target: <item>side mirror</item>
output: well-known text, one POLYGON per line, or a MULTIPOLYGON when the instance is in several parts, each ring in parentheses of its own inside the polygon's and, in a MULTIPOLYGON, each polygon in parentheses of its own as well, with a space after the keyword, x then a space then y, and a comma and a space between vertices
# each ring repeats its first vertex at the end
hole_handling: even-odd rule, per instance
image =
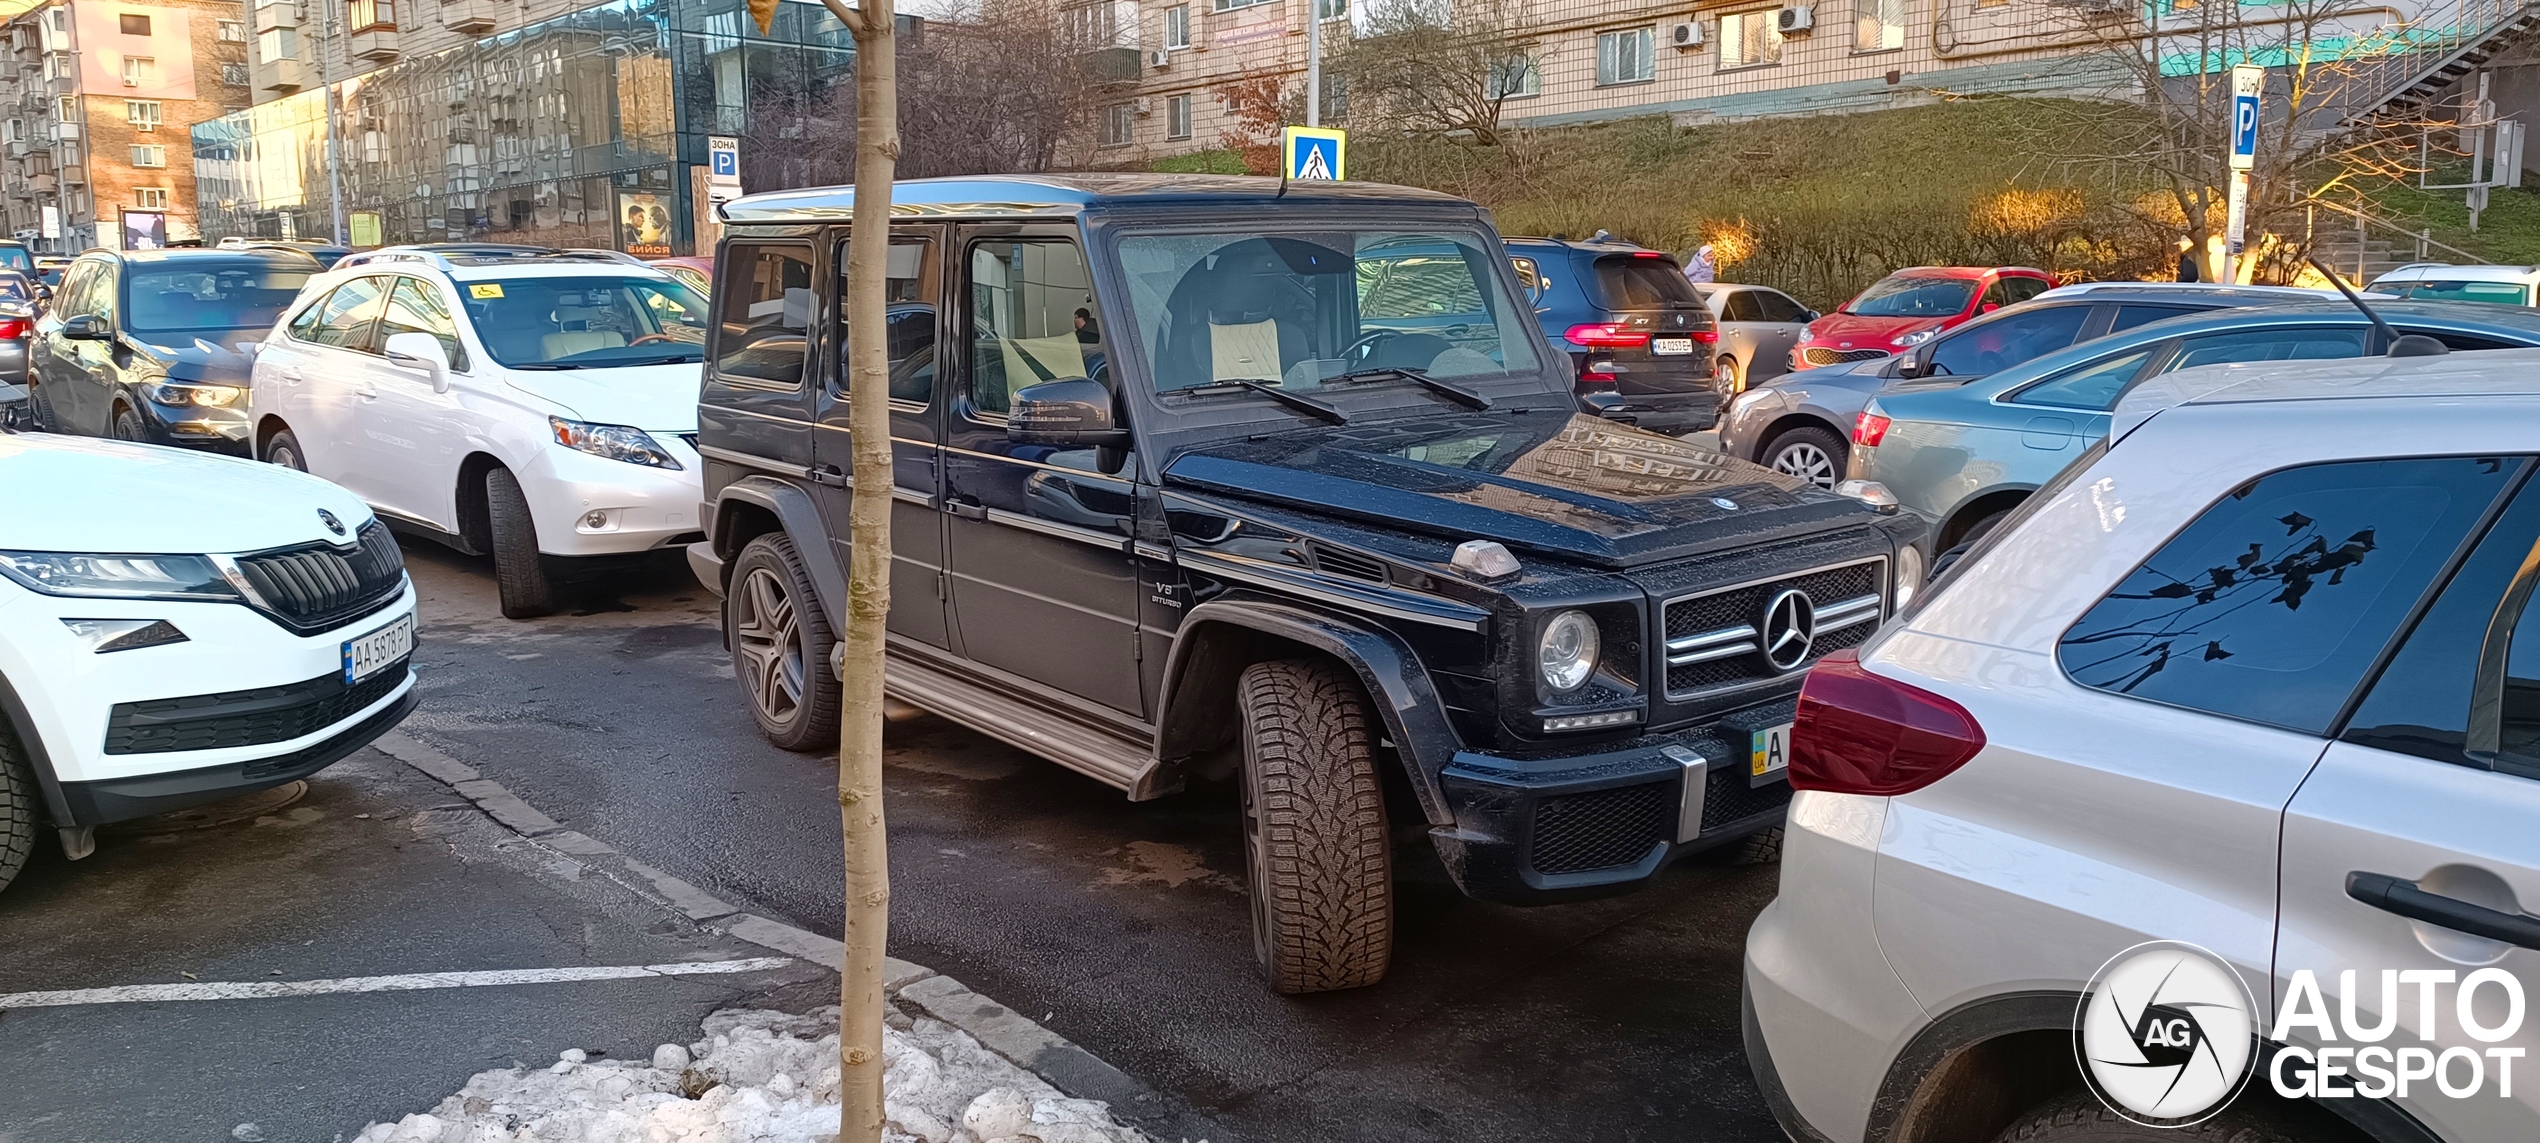
POLYGON ((1014 392, 1008 415, 1008 437, 1013 442, 1056 446, 1064 448, 1126 449, 1131 443, 1131 433, 1117 422, 1114 394, 1103 384, 1083 377, 1042 382, 1014 392))
POLYGON ((1979 313, 1989 314, 2002 308, 1999 303, 1987 302, 1980 306, 1979 313))
POLYGON ((106 341, 111 339, 112 329, 102 318, 92 314, 79 314, 66 319, 61 325, 61 335, 65 340, 86 341, 106 341))
POLYGON ((383 352, 390 361, 402 367, 421 371, 427 374, 436 393, 445 393, 450 388, 449 363, 445 348, 438 338, 428 333, 410 331, 391 335, 383 345, 383 352))

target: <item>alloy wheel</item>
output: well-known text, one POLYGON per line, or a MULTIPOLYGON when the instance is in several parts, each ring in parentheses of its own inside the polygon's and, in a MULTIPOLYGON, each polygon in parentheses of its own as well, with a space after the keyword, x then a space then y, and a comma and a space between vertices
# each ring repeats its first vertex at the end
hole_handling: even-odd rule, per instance
POLYGON ((760 711, 772 723, 790 721, 802 707, 806 680, 797 615, 791 594, 772 568, 753 567, 734 596, 734 647, 745 674, 745 682, 760 711))
POLYGON ((1838 480, 1833 461, 1823 449, 1810 442, 1801 441, 1788 444, 1776 451, 1771 466, 1774 471, 1802 478, 1821 488, 1831 489, 1838 480))

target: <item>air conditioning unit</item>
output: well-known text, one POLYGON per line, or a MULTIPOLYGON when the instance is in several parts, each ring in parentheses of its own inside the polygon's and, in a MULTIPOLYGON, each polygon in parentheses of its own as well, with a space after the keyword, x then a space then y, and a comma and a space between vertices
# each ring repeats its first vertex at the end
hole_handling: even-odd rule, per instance
POLYGON ((1676 49, 1697 49, 1705 44, 1705 33, 1704 26, 1697 22, 1674 23, 1670 28, 1670 41, 1676 49))
POLYGON ((1802 5, 1780 8, 1776 14, 1777 30, 1783 35, 1803 34, 1813 30, 1813 12, 1810 7, 1802 5))
POLYGON ((1171 52, 1159 49, 1148 51, 1148 65, 1150 69, 1160 71, 1169 70, 1171 63, 1171 52))
POLYGON ((1146 117, 1151 115, 1153 110, 1153 101, 1151 97, 1141 97, 1134 99, 1134 113, 1139 117, 1146 117))

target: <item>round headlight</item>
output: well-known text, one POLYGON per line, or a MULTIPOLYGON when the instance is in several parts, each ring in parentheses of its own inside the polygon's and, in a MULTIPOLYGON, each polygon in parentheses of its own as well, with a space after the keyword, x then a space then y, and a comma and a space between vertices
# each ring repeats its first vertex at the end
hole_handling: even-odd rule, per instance
POLYGON ((1909 545, 1900 551, 1897 559, 1895 597, 1895 611, 1900 612, 1910 604, 1923 585, 1927 573, 1925 557, 1919 547, 1909 545))
POLYGON ((1586 682, 1595 669, 1599 651, 1599 635, 1594 621, 1583 611, 1569 610, 1554 616, 1543 628, 1538 647, 1539 678, 1546 689, 1558 693, 1575 691, 1586 682))

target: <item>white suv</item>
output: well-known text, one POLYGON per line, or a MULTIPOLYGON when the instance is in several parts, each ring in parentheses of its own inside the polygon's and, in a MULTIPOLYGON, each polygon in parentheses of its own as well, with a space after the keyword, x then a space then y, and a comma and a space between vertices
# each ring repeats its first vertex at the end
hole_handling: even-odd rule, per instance
POLYGON ((2523 1019, 2540 977, 2540 694, 2540 548, 2540 350, 2502 350, 2427 357, 2214 366, 2149 380, 2116 408, 2110 438, 2045 487, 1875 640, 1814 668, 1795 716, 1782 891, 1751 929, 1745 968, 1749 1061, 1787 1131, 1798 1140, 2362 1140, 2469 1143, 2540 1138, 2540 1019, 2523 1019))
POLYGON ((408 663, 415 633, 415 600, 396 542, 354 495, 319 480, 235 458, 104 440, 0 431, 0 488, 13 490, 0 519, 0 887, 12 880, 32 850, 40 822, 49 822, 74 860, 91 852, 94 827, 278 785, 309 775, 366 744, 401 720, 416 700, 408 663))
POLYGON ((492 554, 503 613, 515 618, 544 614, 554 606, 545 558, 639 553, 699 540, 700 465, 693 447, 707 317, 705 300, 669 275, 604 254, 518 247, 449 245, 388 248, 346 258, 310 282, 257 353, 249 405, 257 457, 339 482, 396 525, 470 554, 492 554))

